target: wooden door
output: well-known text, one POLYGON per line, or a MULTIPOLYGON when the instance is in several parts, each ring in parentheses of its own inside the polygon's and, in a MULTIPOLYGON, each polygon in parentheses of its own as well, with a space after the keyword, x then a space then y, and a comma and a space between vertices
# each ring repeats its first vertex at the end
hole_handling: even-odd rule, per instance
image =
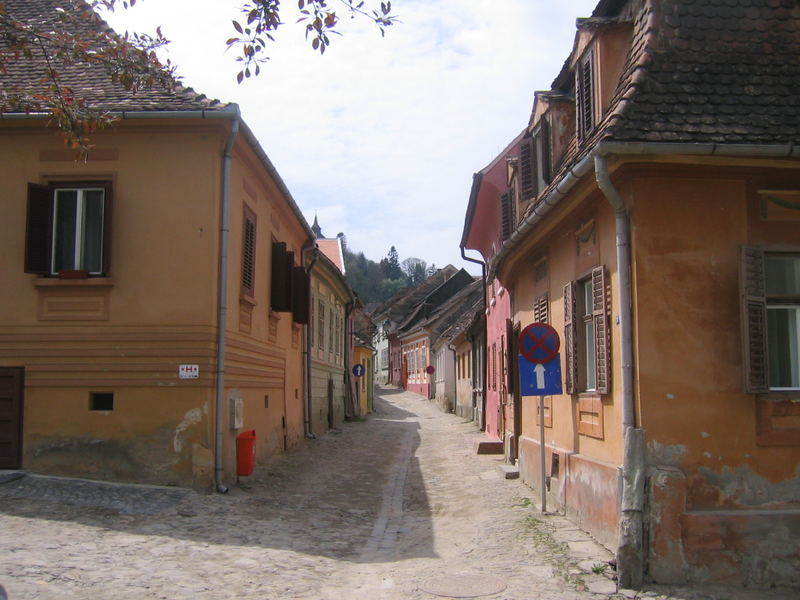
POLYGON ((17 469, 22 467, 22 425, 24 378, 24 368, 18 367, 0 367, 0 468, 9 469, 17 469))

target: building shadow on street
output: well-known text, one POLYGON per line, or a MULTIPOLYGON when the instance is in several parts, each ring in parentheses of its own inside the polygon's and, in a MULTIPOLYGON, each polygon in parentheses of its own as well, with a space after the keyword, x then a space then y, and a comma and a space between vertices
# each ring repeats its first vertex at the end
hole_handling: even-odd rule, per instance
POLYGON ((138 535, 168 536, 176 539, 228 546, 251 546, 291 551, 356 563, 390 562, 410 558, 435 557, 430 507, 425 489, 425 479, 414 456, 420 442, 418 417, 391 400, 403 390, 381 389, 375 399, 375 412, 364 420, 342 424, 340 428, 278 456, 257 467, 253 475, 242 479, 228 494, 201 494, 185 489, 124 485, 28 475, 0 485, 0 514, 27 518, 66 521, 138 535), (405 507, 398 516, 396 506, 405 507))

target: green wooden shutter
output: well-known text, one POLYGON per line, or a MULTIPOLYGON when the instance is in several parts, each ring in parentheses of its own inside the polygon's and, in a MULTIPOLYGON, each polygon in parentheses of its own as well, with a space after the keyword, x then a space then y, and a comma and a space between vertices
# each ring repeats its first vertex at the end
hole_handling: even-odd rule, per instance
POLYGON ((592 309, 595 337, 596 391, 601 394, 608 394, 610 390, 609 382, 610 378, 609 359, 608 306, 606 288, 605 268, 601 265, 592 270, 592 309))
POLYGON ((766 292, 765 283, 764 254, 759 248, 742 246, 740 250, 740 275, 739 279, 744 377, 744 389, 746 393, 764 393, 769 391, 767 337, 766 292))
POLYGON ((575 334, 576 330, 575 281, 568 283, 564 288, 564 334, 565 370, 565 386, 567 394, 575 394, 577 386, 578 365, 577 363, 578 357, 575 334))
POLYGON ((52 214, 49 187, 29 182, 28 188, 25 256, 24 269, 25 273, 33 273, 41 275, 49 274, 50 266, 52 214))

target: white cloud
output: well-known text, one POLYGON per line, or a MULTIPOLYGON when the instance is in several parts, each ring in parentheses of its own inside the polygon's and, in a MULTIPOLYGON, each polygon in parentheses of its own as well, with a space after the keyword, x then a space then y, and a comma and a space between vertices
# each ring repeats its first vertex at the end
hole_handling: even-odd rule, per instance
MULTIPOLYGON (((310 223, 316 213, 326 236, 344 232, 351 248, 379 261, 393 244, 404 258, 415 255, 429 263, 463 265, 458 247, 473 173, 488 164, 527 123, 535 89, 547 89, 572 48, 575 18, 591 15, 595 0, 567 0, 557 3, 541 0, 395 0, 392 5, 403 23, 391 28, 384 39, 365 21, 343 19, 343 37, 335 37, 323 58, 307 47, 302 29, 289 14, 261 76, 237 86, 235 53, 224 51, 226 39, 234 32, 229 21, 237 16, 236 2, 194 0, 188 12, 185 0, 145 0, 129 11, 120 11, 110 20, 117 29, 151 30, 160 22, 165 35, 173 41, 168 54, 188 85, 209 96, 238 103, 245 118, 280 173, 310 223)), ((288 1, 281 9, 296 10, 296 5, 288 1)))

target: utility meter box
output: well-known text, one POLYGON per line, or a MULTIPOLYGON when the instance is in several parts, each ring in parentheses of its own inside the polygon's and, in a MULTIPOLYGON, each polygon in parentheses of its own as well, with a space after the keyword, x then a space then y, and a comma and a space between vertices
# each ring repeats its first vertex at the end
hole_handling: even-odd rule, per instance
POLYGON ((243 428, 244 418, 244 405, 243 398, 236 396, 232 396, 230 399, 230 430, 238 430, 243 428))

